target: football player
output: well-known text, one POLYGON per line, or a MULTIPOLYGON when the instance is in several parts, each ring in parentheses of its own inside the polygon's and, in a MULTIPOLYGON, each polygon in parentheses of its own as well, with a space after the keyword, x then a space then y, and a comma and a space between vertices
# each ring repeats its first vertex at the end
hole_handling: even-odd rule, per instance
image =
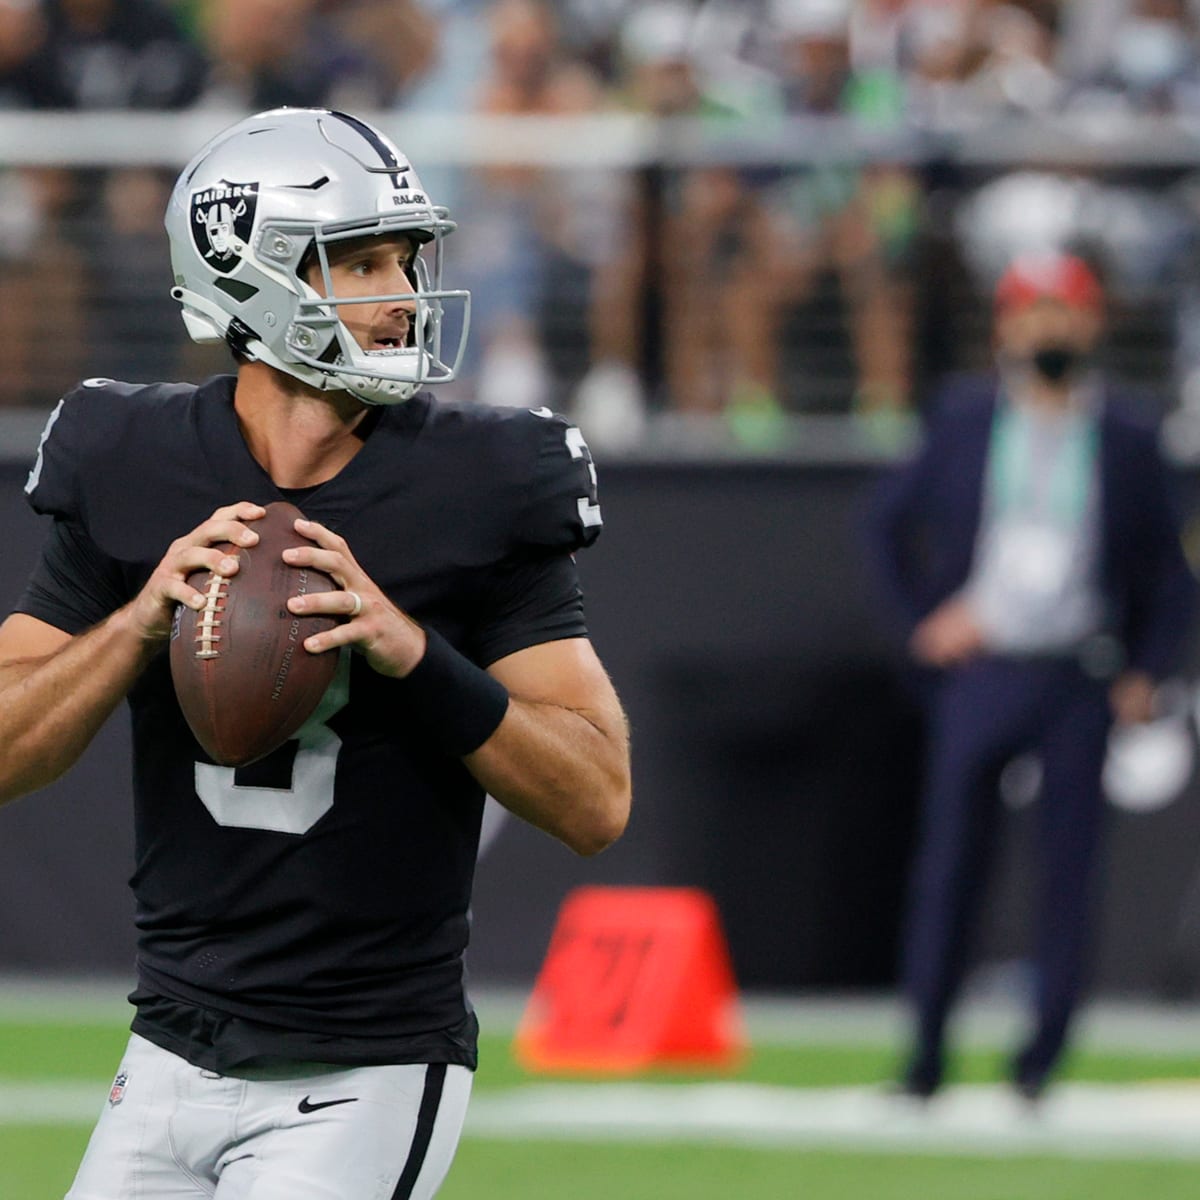
POLYGON ((484 792, 583 855, 600 851, 623 832, 631 799, 626 726, 617 697, 588 640, 573 553, 595 540, 601 525, 592 462, 580 431, 548 412, 439 404, 423 386, 455 377, 470 298, 442 287, 442 244, 454 225, 428 198, 408 160, 376 129, 344 113, 280 109, 242 120, 203 148, 181 173, 166 215, 177 299, 192 338, 229 343, 238 371, 195 386, 86 380, 50 415, 26 489, 33 508, 53 518, 42 558, 15 612, 0 627, 0 801, 41 787, 69 768, 122 697, 131 705, 135 761, 137 981, 132 1035, 69 1200, 429 1198, 437 1191, 454 1155, 476 1061, 477 1021, 463 990, 469 902, 484 792), (189 573, 237 571, 218 543, 253 546, 263 505, 284 497, 306 512, 290 561, 330 573, 340 590, 291 599, 292 611, 343 618, 305 650, 340 657, 333 685, 298 737, 253 766, 233 770, 208 761, 187 727, 173 693, 166 649, 177 605, 203 606, 189 573))

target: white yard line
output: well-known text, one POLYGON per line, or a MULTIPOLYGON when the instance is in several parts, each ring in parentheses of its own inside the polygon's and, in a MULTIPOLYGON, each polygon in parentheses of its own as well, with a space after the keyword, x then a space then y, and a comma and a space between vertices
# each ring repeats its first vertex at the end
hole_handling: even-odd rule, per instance
MULTIPOLYGON (((1030 1110, 1000 1085, 952 1086, 926 1107, 903 1101, 870 1087, 799 1089, 739 1083, 709 1083, 684 1086, 632 1083, 602 1084, 534 1084, 499 1092, 481 1092, 471 1101, 466 1136, 510 1140, 549 1139, 600 1142, 667 1142, 745 1144, 764 1148, 828 1148, 883 1153, 1002 1156, 1045 1155, 1077 1158, 1200 1159, 1200 1084, 1156 1083, 1133 1085, 1065 1084, 1055 1089, 1039 1107, 1030 1110)), ((43 1124, 91 1124, 104 1104, 108 1084, 0 1082, 0 1126, 43 1124)))
POLYGON ((104 976, 68 976, 54 977, 8 974, 0 976, 0 1022, 49 1023, 104 1023, 127 1022, 132 1018, 132 1009, 126 998, 133 989, 133 980, 104 976))
POLYGON ((26 1125, 91 1124, 96 1120, 105 1101, 111 1083, 72 1081, 53 1083, 0 1080, 0 1128, 26 1125))
POLYGON ((877 1088, 796 1089, 736 1083, 718 1083, 680 1087, 642 1084, 532 1085, 503 1094, 482 1093, 473 1100, 466 1133, 480 1137, 519 1138, 543 1137, 595 1141, 669 1141, 737 1143, 776 1148, 823 1147, 883 1152, 999 1156, 1042 1154, 1086 1158, 1151 1158, 1200 1159, 1200 1086, 1167 1084, 1124 1086, 1063 1084, 1034 1111, 1000 1086, 953 1086, 926 1107, 892 1097, 877 1088))

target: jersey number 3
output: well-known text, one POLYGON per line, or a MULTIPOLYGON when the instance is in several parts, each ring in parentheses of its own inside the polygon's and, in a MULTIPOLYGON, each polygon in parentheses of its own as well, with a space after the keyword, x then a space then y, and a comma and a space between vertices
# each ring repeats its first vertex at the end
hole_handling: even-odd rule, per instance
POLYGON ((600 507, 596 501, 597 487, 597 478, 596 469, 589 449, 580 429, 572 426, 567 428, 565 435, 566 444, 572 459, 582 460, 588 470, 590 485, 588 494, 578 499, 577 508, 579 519, 584 528, 602 526, 602 519, 600 507))
POLYGON ((327 722, 348 703, 350 664, 349 651, 342 651, 335 675, 314 713, 296 734, 297 748, 292 767, 291 787, 283 788, 237 785, 235 768, 196 762, 195 767, 195 791, 218 825, 299 835, 307 832, 333 805, 337 759, 343 743, 327 722))

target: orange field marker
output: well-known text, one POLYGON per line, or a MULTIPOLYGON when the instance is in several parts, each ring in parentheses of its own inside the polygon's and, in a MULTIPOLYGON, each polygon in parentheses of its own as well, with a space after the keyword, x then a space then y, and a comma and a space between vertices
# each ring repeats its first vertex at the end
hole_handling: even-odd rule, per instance
POLYGON ((715 903, 707 893, 693 888, 583 887, 572 892, 563 903, 544 963, 516 1034, 513 1053, 530 1070, 627 1072, 653 1065, 732 1067, 746 1050, 736 983, 715 903))

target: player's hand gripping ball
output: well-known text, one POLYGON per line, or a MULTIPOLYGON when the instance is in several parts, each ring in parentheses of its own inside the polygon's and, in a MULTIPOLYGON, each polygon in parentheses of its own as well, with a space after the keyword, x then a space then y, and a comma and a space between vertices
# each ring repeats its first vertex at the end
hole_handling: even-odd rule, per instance
POLYGON ((286 608, 292 596, 338 590, 333 578, 313 568, 290 566, 281 559, 284 548, 312 545, 294 531, 293 522, 304 515, 290 503, 278 502, 267 505, 265 516, 252 523, 260 541, 251 548, 222 544, 217 548, 239 560, 239 568, 230 578, 202 570, 189 576, 188 583, 206 596, 206 604, 200 611, 178 606, 171 634, 170 662, 175 691, 187 722, 204 751, 220 766, 242 766, 264 757, 292 737, 313 712, 336 672, 338 654, 311 654, 304 649, 305 638, 334 627, 337 619, 326 616, 296 616, 286 608))

